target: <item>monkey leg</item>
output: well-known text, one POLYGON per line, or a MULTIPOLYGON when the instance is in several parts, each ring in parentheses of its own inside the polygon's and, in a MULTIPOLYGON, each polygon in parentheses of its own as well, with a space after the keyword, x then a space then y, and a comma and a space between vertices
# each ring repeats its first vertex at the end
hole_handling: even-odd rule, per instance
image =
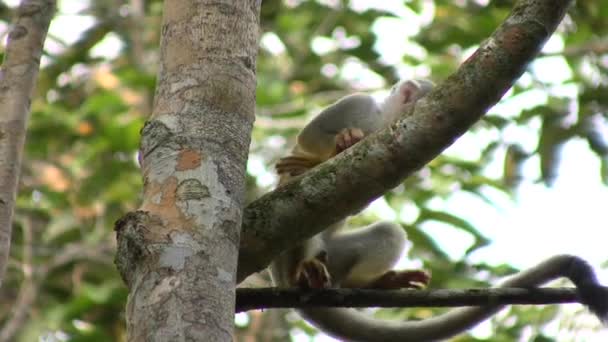
POLYGON ((401 256, 406 240, 405 234, 402 228, 394 223, 386 222, 378 222, 367 227, 331 236, 325 238, 326 248, 328 255, 327 265, 334 284, 338 284, 342 287, 363 288, 372 286, 378 288, 390 288, 411 287, 413 281, 424 283, 428 282, 427 278, 417 271, 410 271, 413 273, 406 273, 398 271, 390 271, 401 256))
POLYGON ((357 143, 364 138, 365 134, 361 129, 357 128, 345 128, 338 133, 335 137, 335 144, 336 154, 338 154, 357 143))
POLYGON ((317 256, 300 262, 297 267, 295 275, 295 283, 298 287, 305 288, 310 288, 314 289, 327 288, 331 287, 331 277, 326 267, 327 259, 327 254, 325 251, 321 251, 317 256))
POLYGON ((430 281, 430 277, 429 273, 423 270, 407 270, 401 271, 389 270, 378 278, 367 285, 368 288, 375 289, 390 289, 413 288, 418 288, 418 289, 426 287, 430 281))

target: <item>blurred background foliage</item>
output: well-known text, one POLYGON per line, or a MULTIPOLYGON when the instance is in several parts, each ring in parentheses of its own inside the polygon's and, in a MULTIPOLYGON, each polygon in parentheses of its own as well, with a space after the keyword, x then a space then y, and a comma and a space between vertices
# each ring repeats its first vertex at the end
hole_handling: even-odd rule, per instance
MULTIPOLYGON (((114 244, 113 221, 138 206, 141 183, 137 161, 139 131, 151 109, 155 83, 162 4, 161 0, 59 0, 59 11, 47 39, 36 99, 33 104, 16 211, 10 266, 0 294, 0 341, 120 341, 125 339, 124 310, 127 292, 112 263, 114 244)), ((494 191, 511 198, 522 183, 543 183, 549 186, 559 177, 560 151, 570 140, 585 141, 599 161, 599 178, 608 183, 608 88, 608 1, 578 0, 539 58, 498 105, 455 146, 352 221, 357 226, 387 215, 402 223, 412 243, 408 256, 414 261, 407 266, 424 267, 433 273, 433 287, 482 287, 515 270, 511 266, 473 262, 468 256, 492 242, 457 211, 440 210, 433 203, 465 191, 492 205, 494 191), (462 258, 453 259, 424 226, 430 222, 439 223, 446 231, 456 229, 468 235, 470 243, 461 246, 462 258)), ((260 51, 258 60, 257 119, 253 133, 248 171, 248 202, 274 188, 273 163, 292 146, 295 134, 318 109, 353 91, 379 91, 401 78, 424 77, 441 82, 503 21, 515 2, 508 0, 413 1, 265 0, 262 6, 260 51)), ((577 340, 576 331, 597 329, 597 324, 572 313, 557 316, 557 307, 515 307, 500 314, 478 334, 457 337, 456 341, 556 341, 577 340)), ((318 333, 293 315, 279 309, 237 315, 237 341, 301 341, 318 333)), ((442 310, 431 309, 377 310, 376 315, 387 318, 425 318, 442 310)), ((0 37, 5 40, 16 1, 0 2, 0 37)), ((265 274, 248 279, 247 286, 265 286, 265 274)))

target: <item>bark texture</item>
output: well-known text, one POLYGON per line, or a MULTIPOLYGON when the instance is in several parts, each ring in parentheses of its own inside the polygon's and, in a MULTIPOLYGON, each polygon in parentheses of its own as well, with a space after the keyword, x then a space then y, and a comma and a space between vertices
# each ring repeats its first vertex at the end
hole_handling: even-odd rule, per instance
POLYGON ((179 0, 165 1, 161 39, 161 62, 152 116, 143 129, 140 153, 144 183, 143 203, 138 211, 126 215, 116 225, 119 246, 116 259, 118 267, 130 290, 127 306, 128 341, 232 341, 235 277, 245 186, 245 171, 255 104, 255 63, 257 58, 260 1, 244 1, 179 0))
POLYGON ((293 182, 266 195, 247 206, 244 213, 239 261, 238 282, 251 273, 262 270, 281 252, 322 231, 325 227, 359 211, 371 201, 397 185, 406 177, 434 158, 463 134, 493 106, 522 74, 526 66, 535 57, 562 19, 571 1, 567 0, 523 0, 518 3, 505 21, 456 72, 418 103, 415 109, 387 128, 371 136, 293 182))
POLYGON ((54 0, 23 0, 18 8, 11 32, 9 32, 3 65, 0 69, 0 285, 1 287, 9 253, 12 228, 12 219, 25 138, 26 127, 29 115, 31 101, 35 88, 43 46, 50 22, 55 10, 56 4, 54 0))

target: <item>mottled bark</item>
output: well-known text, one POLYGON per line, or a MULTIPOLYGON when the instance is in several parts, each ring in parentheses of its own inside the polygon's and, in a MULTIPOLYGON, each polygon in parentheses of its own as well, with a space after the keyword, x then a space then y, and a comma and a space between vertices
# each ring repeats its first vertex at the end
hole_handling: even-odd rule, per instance
POLYGON ((6 267, 9 253, 12 227, 12 220, 25 137, 26 127, 29 115, 31 101, 35 88, 43 46, 50 22, 55 10, 56 4, 54 0, 23 0, 18 8, 12 29, 9 33, 4 59, 0 72, 0 287, 6 267))
POLYGON ((406 177, 422 167, 449 146, 483 116, 487 110, 497 102, 523 72, 526 66, 537 54, 563 17, 571 1, 567 0, 524 0, 519 2, 505 21, 454 74, 438 86, 426 97, 419 101, 414 111, 405 114, 403 118, 389 127, 375 134, 295 181, 268 194, 248 205, 244 213, 239 262, 238 281, 243 280, 247 275, 263 269, 281 252, 316 234, 329 225, 357 212, 371 201, 397 185, 406 177))
POLYGON ((143 202, 139 211, 128 214, 117 223, 118 249, 116 260, 118 267, 130 290, 127 306, 128 341, 232 341, 235 277, 245 185, 245 170, 255 106, 255 66, 258 44, 258 28, 260 1, 230 1, 184 0, 165 1, 161 39, 161 62, 152 116, 142 130, 141 161, 144 180, 143 202))

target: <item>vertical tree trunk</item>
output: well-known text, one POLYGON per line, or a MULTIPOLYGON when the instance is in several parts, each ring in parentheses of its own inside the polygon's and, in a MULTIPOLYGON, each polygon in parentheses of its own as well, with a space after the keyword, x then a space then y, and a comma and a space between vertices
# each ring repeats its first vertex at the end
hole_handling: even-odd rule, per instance
POLYGON ((19 173, 31 100, 35 87, 43 46, 50 22, 55 10, 56 5, 55 0, 23 0, 18 9, 12 29, 9 34, 3 65, 0 69, 0 286, 1 286, 9 255, 12 225, 12 217, 18 182, 19 173))
POLYGON ((181 0, 166 1, 164 6, 161 45, 161 62, 152 116, 142 130, 141 159, 144 184, 143 202, 139 211, 128 214, 116 224, 119 245, 116 260, 118 267, 130 290, 127 308, 127 325, 130 341, 232 341, 235 279, 245 184, 245 170, 255 105, 255 66, 257 54, 260 1, 237 1, 181 0))

